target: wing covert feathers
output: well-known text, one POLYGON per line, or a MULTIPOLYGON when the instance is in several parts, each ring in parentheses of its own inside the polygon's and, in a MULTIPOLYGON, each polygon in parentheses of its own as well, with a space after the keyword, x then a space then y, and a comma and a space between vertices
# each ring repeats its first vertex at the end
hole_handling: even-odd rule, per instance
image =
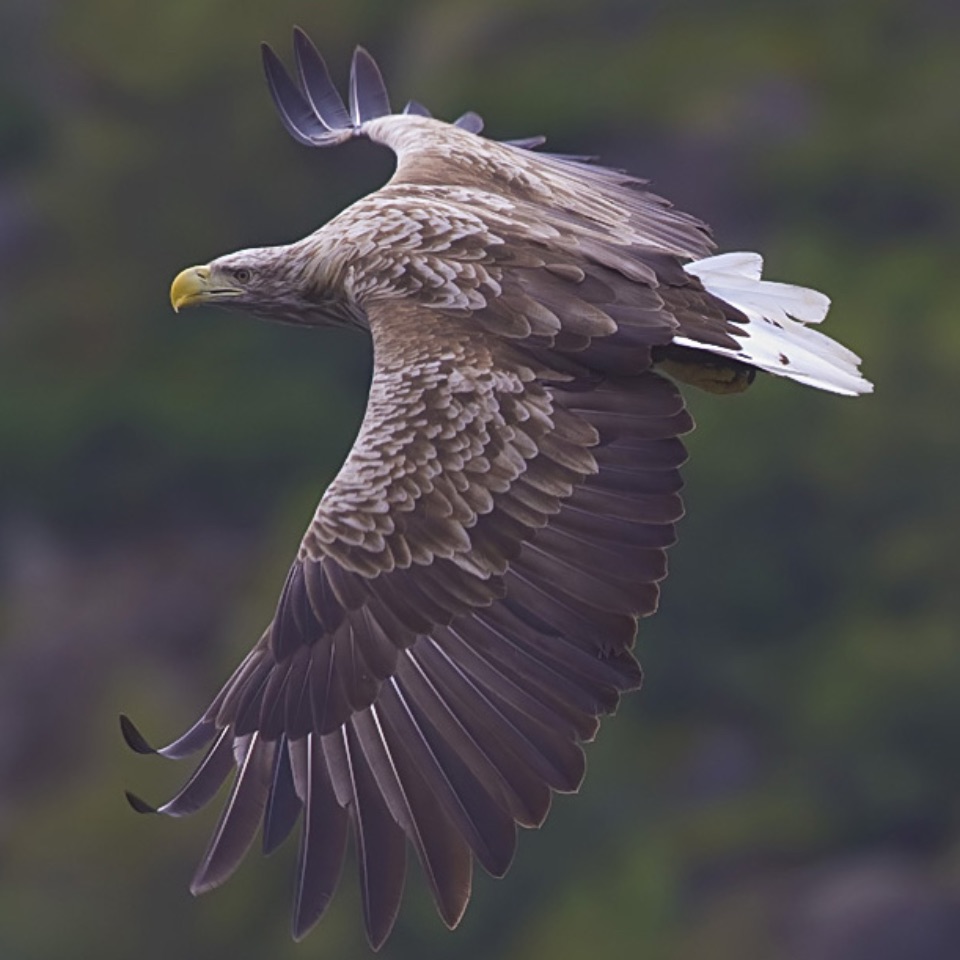
POLYGON ((324 494, 287 577, 271 624, 193 727, 156 752, 125 717, 122 734, 134 750, 175 759, 205 751, 184 788, 157 810, 131 795, 135 810, 183 817, 206 805, 232 777, 229 795, 191 888, 198 893, 219 885, 235 870, 259 832, 269 853, 300 825, 292 929, 299 939, 323 916, 337 888, 350 835, 357 854, 365 928, 374 949, 386 941, 399 913, 409 850, 419 864, 443 921, 454 928, 469 901, 474 862, 500 877, 513 861, 519 827, 539 827, 555 794, 576 791, 584 775, 583 746, 642 675, 631 652, 638 619, 654 612, 682 508, 682 435, 693 427, 677 387, 652 368, 665 351, 709 352, 842 394, 868 391, 853 354, 806 325, 823 320, 829 301, 811 290, 761 280, 757 254, 714 255, 708 227, 645 190, 644 181, 576 159, 530 153, 538 139, 507 145, 484 139, 476 113, 445 125, 415 102, 393 115, 380 72, 369 54, 357 48, 345 105, 313 43, 299 30, 294 35, 295 82, 268 46, 262 50, 268 85, 285 128, 301 143, 325 147, 362 134, 395 149, 399 168, 389 184, 286 252, 313 280, 307 295, 371 331, 375 363, 367 412, 350 456, 324 494))

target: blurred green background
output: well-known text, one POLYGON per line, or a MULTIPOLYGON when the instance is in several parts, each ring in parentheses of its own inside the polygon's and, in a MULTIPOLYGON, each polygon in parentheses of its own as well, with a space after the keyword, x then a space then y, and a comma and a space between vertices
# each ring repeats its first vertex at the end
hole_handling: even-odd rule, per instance
POLYGON ((185 889, 215 812, 185 822, 138 818, 123 802, 124 787, 165 800, 187 768, 128 754, 115 719, 127 711, 159 742, 191 723, 267 621, 302 529, 354 437, 368 376, 367 346, 359 336, 279 328, 211 311, 172 315, 166 289, 177 270, 235 248, 296 239, 390 175, 391 158, 366 142, 324 152, 301 149, 280 130, 260 75, 257 42, 268 39, 286 56, 294 22, 310 31, 342 81, 353 45, 362 41, 380 60, 397 105, 415 96, 446 117, 477 109, 496 138, 546 133, 557 152, 593 153, 654 180, 657 190, 712 223, 722 248, 764 250, 769 277, 802 281, 833 296, 828 331, 861 353, 876 396, 850 401, 768 378, 739 398, 689 397, 700 428, 689 439, 687 510, 659 616, 642 624, 638 644, 648 683, 600 733, 581 796, 558 798, 546 828, 522 837, 516 866, 503 882, 477 876, 474 900, 458 933, 446 933, 415 878, 386 957, 725 960, 943 960, 960 956, 960 510, 960 331, 955 284, 960 238, 960 7, 946 0, 727 0, 424 0, 406 3, 365 0, 4 0, 0 13, 0 950, 2 960, 367 957, 352 875, 320 928, 297 947, 287 937, 294 850, 250 859, 225 888, 194 902, 185 889))

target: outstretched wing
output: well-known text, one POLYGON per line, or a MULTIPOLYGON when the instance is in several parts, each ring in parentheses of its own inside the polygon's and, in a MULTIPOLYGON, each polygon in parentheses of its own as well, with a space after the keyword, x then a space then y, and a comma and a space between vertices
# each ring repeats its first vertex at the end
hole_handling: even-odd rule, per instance
MULTIPOLYGON (((581 743, 594 737, 600 716, 615 709, 620 693, 640 685, 640 670, 631 653, 637 617, 653 612, 681 507, 679 467, 685 455, 678 436, 692 426, 676 387, 649 369, 652 349, 671 338, 677 323, 654 290, 601 265, 540 249, 509 249, 494 245, 479 261, 500 278, 471 309, 427 306, 416 296, 374 300, 367 307, 374 343, 375 369, 368 408, 356 445, 320 504, 287 579, 271 626, 190 733, 160 753, 176 757, 213 743, 186 787, 159 811, 182 816, 208 801, 236 766, 234 786, 192 888, 199 892, 222 882, 237 867, 261 825, 266 849, 276 847, 303 812, 294 929, 301 937, 322 915, 338 881, 348 830, 355 832, 368 937, 378 947, 394 924, 404 883, 406 839, 416 852, 445 923, 454 926, 467 905, 474 857, 492 875, 504 874, 514 854, 516 826, 537 826, 547 814, 552 791, 576 791, 584 772, 581 743)), ((448 263, 479 263, 467 237, 447 251, 448 263)), ((127 737, 138 750, 150 749, 128 723, 127 737)))

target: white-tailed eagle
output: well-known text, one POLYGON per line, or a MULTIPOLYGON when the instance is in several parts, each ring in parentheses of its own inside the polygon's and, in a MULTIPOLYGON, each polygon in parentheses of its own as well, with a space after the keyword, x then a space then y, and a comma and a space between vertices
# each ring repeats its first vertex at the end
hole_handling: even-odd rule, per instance
MULTIPOLYGON (((171 286, 173 307, 210 303, 297 325, 357 327, 373 339, 374 372, 363 426, 341 471, 324 493, 294 560, 270 625, 194 727, 159 753, 176 759, 207 749, 190 781, 159 812, 180 817, 205 805, 232 774, 231 792, 191 890, 208 891, 233 873, 261 828, 264 848, 272 851, 301 821, 293 929, 299 938, 322 916, 338 883, 349 833, 355 837, 367 937, 375 948, 385 941, 399 912, 408 847, 419 861, 445 924, 455 927, 468 904, 474 860, 496 877, 508 871, 520 827, 542 824, 555 792, 576 792, 584 774, 583 749, 624 692, 638 688, 642 673, 632 653, 638 618, 654 613, 679 517, 683 434, 693 428, 675 378, 719 392, 742 391, 760 370, 844 395, 869 392, 855 355, 812 327, 826 315, 829 299, 809 289, 762 280, 759 254, 715 254, 708 227, 646 190, 643 180, 575 158, 533 152, 540 140, 500 143, 481 137, 481 118, 470 112, 451 125, 432 118, 418 103, 392 114, 379 70, 362 48, 354 54, 347 107, 309 39, 295 32, 296 83, 267 46, 262 51, 269 85, 286 130, 306 146, 335 145, 358 135, 394 149, 398 160, 393 179, 306 238, 288 245, 244 250, 183 271, 171 286)), ((153 750, 125 717, 126 740, 139 752, 153 750)))

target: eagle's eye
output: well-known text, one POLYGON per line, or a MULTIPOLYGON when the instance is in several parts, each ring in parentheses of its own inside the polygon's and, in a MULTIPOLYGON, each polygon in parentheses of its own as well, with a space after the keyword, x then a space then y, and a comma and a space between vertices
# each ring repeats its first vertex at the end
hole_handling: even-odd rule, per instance
POLYGON ((240 268, 233 271, 234 277, 237 282, 243 284, 247 284, 251 279, 251 271, 246 268, 240 268))

